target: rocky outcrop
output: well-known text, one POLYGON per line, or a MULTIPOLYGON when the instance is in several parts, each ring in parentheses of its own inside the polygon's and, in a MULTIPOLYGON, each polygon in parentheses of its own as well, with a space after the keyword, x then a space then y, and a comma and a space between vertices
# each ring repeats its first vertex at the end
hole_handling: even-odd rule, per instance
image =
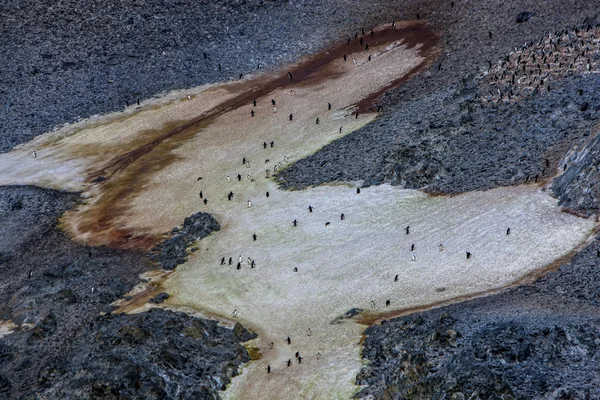
POLYGON ((212 232, 220 230, 220 226, 213 216, 207 213, 199 212, 189 217, 185 218, 182 228, 174 228, 172 232, 172 237, 154 247, 150 253, 151 257, 158 260, 163 269, 168 270, 173 270, 176 266, 185 262, 187 257, 187 251, 191 244, 207 236, 212 232))
POLYGON ((240 342, 240 338, 255 338, 241 326, 233 330, 217 326, 217 321, 208 321, 161 309, 152 309, 147 312, 136 315, 109 315, 97 318, 92 325, 91 335, 80 336, 72 346, 72 351, 79 356, 52 365, 50 369, 55 371, 51 387, 43 393, 52 398, 139 398, 149 398, 218 399, 217 392, 224 389, 232 376, 236 375, 240 364, 250 361, 248 354, 240 342))
POLYGON ((391 321, 378 327, 368 330, 369 337, 362 352, 372 361, 357 377, 357 384, 370 384, 356 397, 363 398, 372 394, 376 398, 429 399, 505 399, 530 398, 596 398, 600 393, 595 383, 600 377, 596 367, 599 360, 596 354, 598 336, 596 324, 598 320, 589 323, 566 321, 562 324, 549 323, 533 326, 525 321, 489 320, 484 324, 478 323, 469 328, 440 311, 391 321))
POLYGON ((589 144, 579 151, 571 155, 568 159, 568 167, 564 173, 553 182, 552 189, 554 194, 559 200, 560 205, 570 209, 575 210, 585 215, 597 214, 600 209, 600 187, 598 184, 600 181, 600 135, 597 135, 589 144))

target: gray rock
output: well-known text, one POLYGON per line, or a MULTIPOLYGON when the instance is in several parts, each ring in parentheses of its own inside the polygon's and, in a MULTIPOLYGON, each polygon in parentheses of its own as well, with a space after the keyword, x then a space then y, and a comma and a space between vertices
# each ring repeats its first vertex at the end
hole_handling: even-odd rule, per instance
POLYGON ((169 294, 165 292, 161 292, 154 297, 149 300, 149 303, 160 304, 162 303, 169 298, 169 294))
POLYGON ((186 261, 188 248, 193 243, 207 236, 212 232, 220 230, 220 226, 213 216, 207 213, 200 212, 188 217, 186 217, 182 228, 174 228, 172 231, 172 237, 154 247, 150 252, 150 256, 159 261, 163 269, 172 270, 186 261))
POLYGON ((517 15, 516 20, 517 23, 521 23, 529 21, 535 14, 535 13, 528 11, 523 11, 517 15))

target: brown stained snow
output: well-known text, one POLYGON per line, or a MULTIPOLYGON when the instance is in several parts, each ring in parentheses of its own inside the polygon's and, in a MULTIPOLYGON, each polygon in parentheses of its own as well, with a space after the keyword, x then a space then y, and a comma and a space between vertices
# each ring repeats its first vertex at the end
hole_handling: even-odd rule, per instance
POLYGON ((437 36, 421 22, 376 28, 374 35, 332 48, 279 72, 206 88, 199 93, 160 105, 94 121, 79 128, 70 127, 38 139, 0 158, 0 167, 3 171, 0 184, 25 183, 85 192, 87 203, 64 218, 63 225, 73 236, 90 244, 127 248, 149 248, 163 239, 165 233, 187 216, 199 210, 211 212, 214 204, 221 202, 227 193, 223 188, 224 174, 261 177, 278 162, 290 162, 313 152, 337 137, 341 126, 344 135, 372 120, 376 115, 369 111, 378 95, 388 88, 400 83, 431 63, 436 54, 437 36), (262 142, 277 141, 275 151, 263 153, 262 142), (205 190, 210 203, 203 208, 198 197, 199 190, 205 190), (238 168, 244 155, 251 161, 251 168, 238 168), (267 157, 273 158, 271 165, 264 164, 267 157), (275 98, 277 113, 270 103, 275 98), (332 110, 328 112, 327 103, 332 103, 332 110), (322 124, 314 126, 318 116, 322 124), (294 114, 293 121, 289 121, 288 114, 294 114), (257 113, 255 117, 250 116, 251 109, 257 113), (257 108, 252 106, 253 99, 257 101, 257 108), (204 174, 202 182, 195 180, 204 174), (38 158, 30 156, 35 150, 38 158))

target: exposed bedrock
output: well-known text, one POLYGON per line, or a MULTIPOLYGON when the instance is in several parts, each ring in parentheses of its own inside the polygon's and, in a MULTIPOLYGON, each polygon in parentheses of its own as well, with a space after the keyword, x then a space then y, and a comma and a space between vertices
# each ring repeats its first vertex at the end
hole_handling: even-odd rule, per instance
POLYGON ((189 247, 195 242, 207 236, 212 232, 220 230, 220 226, 213 216, 207 213, 199 212, 184 219, 183 226, 174 228, 172 232, 172 237, 160 243, 151 250, 151 257, 157 259, 160 263, 161 267, 166 270, 173 270, 176 266, 186 262, 189 247))
POLYGON ((587 215, 597 213, 600 208, 600 188, 598 184, 600 181, 600 135, 594 138, 588 145, 577 151, 569 155, 568 159, 571 163, 567 170, 557 179, 553 182, 552 189, 555 194, 560 200, 559 204, 573 210, 577 210, 587 215))
POLYGON ((77 398, 145 398, 217 399, 217 391, 224 389, 231 377, 237 374, 239 365, 251 360, 241 342, 255 337, 242 327, 235 330, 219 327, 216 321, 204 320, 166 310, 152 309, 147 312, 135 315, 121 315, 98 317, 92 324, 92 332, 88 335, 82 335, 72 346, 76 356, 66 362, 58 362, 48 368, 52 370, 51 375, 60 375, 46 393, 53 398, 63 398, 68 395, 77 398))

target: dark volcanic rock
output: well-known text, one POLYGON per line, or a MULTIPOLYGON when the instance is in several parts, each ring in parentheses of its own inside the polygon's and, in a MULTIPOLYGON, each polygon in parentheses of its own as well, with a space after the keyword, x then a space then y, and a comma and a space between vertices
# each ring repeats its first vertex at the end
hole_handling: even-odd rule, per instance
POLYGON ((590 143, 579 151, 571 155, 567 163, 569 166, 565 172, 553 182, 552 189, 554 193, 560 200, 559 204, 587 215, 596 214, 600 208, 600 187, 598 184, 600 181, 600 135, 593 139, 590 143))
POLYGON ((189 217, 185 218, 184 223, 182 228, 174 228, 172 237, 154 247, 151 251, 151 256, 159 261, 163 269, 172 270, 177 266, 185 262, 187 257, 187 249, 193 243, 207 236, 212 232, 220 230, 220 226, 213 216, 207 213, 199 212, 189 217))
POLYGON ((168 293, 164 292, 162 292, 157 295, 149 300, 150 303, 159 304, 163 303, 166 300, 170 297, 168 293))
POLYGON ((523 11, 517 15, 516 20, 517 23, 521 23, 529 21, 535 14, 533 12, 527 11, 523 11))
MULTIPOLYGON (((53 398, 62 398, 68 395, 77 398, 178 398, 178 393, 192 393, 200 387, 209 398, 217 398, 216 392, 222 390, 231 377, 235 375, 240 364, 249 361, 249 357, 234 330, 219 327, 215 321, 207 321, 160 309, 152 309, 145 313, 134 315, 111 315, 97 318, 89 335, 80 335, 73 345, 73 352, 79 354, 62 365, 60 377, 45 394, 53 398)), ((245 331, 249 338, 256 337, 239 327, 236 331, 245 331)))
POLYGON ((178 234, 193 237, 199 240, 207 236, 212 232, 220 230, 220 226, 213 216, 207 213, 200 212, 184 219, 183 227, 179 230, 178 234))
POLYGON ((493 321, 477 322, 473 319, 447 322, 442 310, 390 321, 384 325, 368 329, 363 355, 372 362, 357 376, 357 384, 369 384, 357 397, 362 398, 370 394, 377 398, 389 398, 390 393, 394 393, 393 398, 409 399, 428 398, 437 399, 458 397, 484 399, 552 398, 562 391, 578 394, 570 398, 597 398, 600 392, 595 384, 600 378, 596 365, 600 361, 596 353, 598 337, 598 318, 591 323, 565 321, 559 327, 554 320, 539 324, 508 319, 493 321), (448 332, 460 331, 456 344, 448 345, 448 332))
POLYGON ((163 269, 172 270, 178 265, 184 263, 187 257, 187 247, 193 242, 193 238, 186 237, 181 235, 177 235, 162 243, 152 250, 159 250, 159 261, 163 269))
POLYGON ((253 339, 257 337, 257 335, 249 331, 238 322, 234 325, 233 332, 234 336, 241 342, 245 342, 249 340, 253 339))

